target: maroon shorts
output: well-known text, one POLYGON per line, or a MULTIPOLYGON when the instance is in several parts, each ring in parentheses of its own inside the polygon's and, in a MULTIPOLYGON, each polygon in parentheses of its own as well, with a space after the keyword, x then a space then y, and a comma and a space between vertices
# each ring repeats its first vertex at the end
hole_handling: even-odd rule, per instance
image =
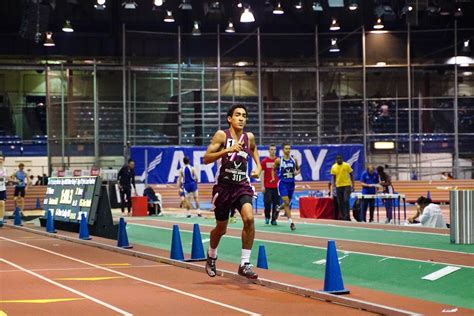
POLYGON ((252 200, 255 193, 253 187, 247 184, 244 185, 228 183, 221 183, 214 185, 212 195, 212 205, 216 220, 221 221, 225 221, 229 219, 230 212, 236 208, 240 213, 242 206, 246 203, 252 204, 252 200))

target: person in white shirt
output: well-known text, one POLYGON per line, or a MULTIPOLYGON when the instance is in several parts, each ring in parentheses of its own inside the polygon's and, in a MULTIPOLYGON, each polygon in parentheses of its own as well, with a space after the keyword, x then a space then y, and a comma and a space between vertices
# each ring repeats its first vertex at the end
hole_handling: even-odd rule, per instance
POLYGON ((5 213, 6 190, 6 186, 8 178, 7 170, 4 166, 4 157, 0 155, 0 227, 2 227, 5 213))
POLYGON ((446 228, 447 226, 445 221, 443 217, 442 211, 439 205, 432 203, 431 199, 420 196, 417 201, 417 212, 415 216, 408 218, 408 222, 414 224, 418 224, 421 226, 436 228, 446 228), (419 217, 419 221, 417 220, 419 217))

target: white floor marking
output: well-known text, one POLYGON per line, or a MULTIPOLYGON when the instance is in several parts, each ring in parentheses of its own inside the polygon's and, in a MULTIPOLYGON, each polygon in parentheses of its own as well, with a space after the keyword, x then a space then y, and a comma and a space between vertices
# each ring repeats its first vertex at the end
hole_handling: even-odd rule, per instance
POLYGON ((422 279, 431 281, 435 281, 443 277, 456 271, 461 269, 462 268, 452 266, 448 266, 441 269, 427 275, 426 275, 420 279, 422 279))
MULTIPOLYGON (((392 256, 385 256, 381 254, 376 254, 363 252, 344 250, 344 253, 351 253, 364 255, 378 257, 384 257, 392 259, 396 259, 408 261, 412 261, 426 263, 434 263, 439 264, 456 266, 465 268, 469 268, 473 269, 474 266, 470 266, 434 261, 416 259, 400 257, 392 256)), ((304 245, 295 243, 276 241, 264 239, 259 239, 255 238, 255 241, 265 242, 279 244, 294 246, 317 249, 328 249, 325 247, 321 247, 309 245, 304 245)), ((130 223, 130 225, 140 226, 152 228, 157 229, 168 230, 172 231, 172 228, 163 227, 144 224, 130 223)), ((241 239, 241 236, 235 236, 225 235, 224 238, 241 239)), ((180 229, 181 232, 193 233, 189 230, 180 229)), ((320 239, 325 237, 319 237, 309 236, 311 237, 320 239)), ((295 236, 289 233, 289 234, 279 233, 290 236, 295 236)), ((409 248, 424 249, 426 248, 409 247, 409 248)), ((430 249, 426 250, 439 251, 443 250, 430 249)), ((332 239, 337 241, 341 239, 334 238, 332 239)), ((461 254, 467 254, 466 252, 461 254)), ((305 236, 303 235, 297 235, 300 236, 305 236)), ((351 239, 347 241, 352 241, 351 239)))
POLYGON ((213 300, 174 288, 161 284, 147 280, 136 277, 128 274, 104 267, 99 266, 95 264, 62 254, 39 247, 10 239, 4 237, 0 237, 0 239, 6 240, 11 242, 35 249, 58 256, 90 266, 123 276, 138 281, 165 289, 182 295, 190 297, 212 304, 216 305, 239 312, 249 315, 256 316, 260 314, 243 309, 230 305, 213 300))
POLYGON ((9 265, 29 274, 41 279, 49 283, 66 290, 76 294, 94 302, 105 307, 123 315, 131 316, 132 314, 121 309, 117 307, 107 303, 103 301, 90 296, 84 293, 64 285, 34 272, 30 270, 24 268, 1 257, 0 260, 9 265))

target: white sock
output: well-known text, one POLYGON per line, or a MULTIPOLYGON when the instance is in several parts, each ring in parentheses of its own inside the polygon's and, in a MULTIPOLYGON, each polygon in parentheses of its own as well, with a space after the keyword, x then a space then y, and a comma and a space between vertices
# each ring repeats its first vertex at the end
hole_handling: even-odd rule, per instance
POLYGON ((247 249, 242 249, 241 254, 241 264, 239 265, 243 266, 246 263, 250 263, 251 250, 247 249))
POLYGON ((293 223, 292 219, 290 218, 289 217, 288 222, 289 224, 293 223))
POLYGON ((208 255, 212 258, 217 258, 217 248, 214 249, 210 247, 208 249, 208 255))

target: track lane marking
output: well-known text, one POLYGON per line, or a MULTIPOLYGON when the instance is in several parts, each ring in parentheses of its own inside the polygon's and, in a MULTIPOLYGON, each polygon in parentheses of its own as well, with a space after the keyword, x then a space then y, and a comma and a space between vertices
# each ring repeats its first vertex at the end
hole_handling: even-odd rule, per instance
MULTIPOLYGON (((82 292, 69 287, 36 273, 20 266, 3 258, 0 258, 0 262, 1 261, 22 271, 29 274, 34 276, 56 286, 78 295, 96 303, 114 311, 122 315, 130 316, 134 314, 132 314, 112 305, 88 295, 82 292)), ((5 237, 0 237, 1 239, 5 237)))
POLYGON ((14 240, 4 237, 0 237, 0 239, 6 240, 11 242, 38 250, 48 253, 80 263, 86 265, 107 271, 138 281, 165 289, 182 295, 190 297, 212 304, 216 305, 239 312, 245 314, 255 316, 259 316, 260 314, 253 312, 234 306, 223 303, 200 296, 171 287, 158 283, 147 280, 140 278, 121 272, 104 267, 79 259, 65 255, 46 249, 14 240))
MULTIPOLYGON (((339 252, 346 253, 351 253, 370 256, 387 258, 388 259, 397 259, 402 260, 419 262, 426 263, 435 263, 445 265, 455 266, 460 267, 474 269, 474 266, 469 266, 444 262, 436 261, 415 259, 402 257, 390 256, 383 255, 349 250, 338 249, 339 252)), ((301 244, 286 242, 255 238, 255 241, 258 241, 272 243, 293 246, 295 246, 326 250, 328 247, 320 247, 311 245, 301 244)), ((168 230, 172 230, 172 228, 163 227, 144 224, 132 223, 128 223, 131 225, 147 227, 157 229, 168 230)), ((223 236, 224 238, 241 239, 241 236, 232 236, 227 234, 223 236)), ((342 239, 334 239, 322 237, 313 237, 313 239, 319 238, 320 239, 329 239, 337 241, 342 239)), ((182 232, 192 233, 192 230, 180 229, 181 233, 182 232)), ((295 236, 293 235, 284 233, 280 233, 289 236, 295 236)), ((352 240, 343 240, 341 241, 354 241, 352 240)), ((431 249, 425 249, 435 251, 437 250, 431 249)), ((303 236, 302 234, 297 236, 303 236)), ((388 244, 382 244, 385 245, 390 245, 388 244)))

